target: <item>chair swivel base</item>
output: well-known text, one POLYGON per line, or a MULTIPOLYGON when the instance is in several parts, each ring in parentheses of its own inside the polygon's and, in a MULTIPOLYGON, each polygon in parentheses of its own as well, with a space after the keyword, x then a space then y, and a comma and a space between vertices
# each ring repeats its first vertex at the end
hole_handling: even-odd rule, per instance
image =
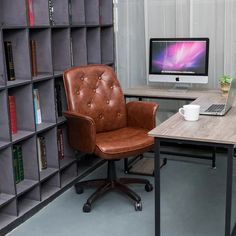
POLYGON ((149 192, 153 190, 153 186, 152 185, 149 181, 145 179, 127 178, 121 178, 116 180, 100 179, 92 180, 81 182, 75 184, 75 189, 78 194, 84 193, 83 192, 83 187, 98 187, 96 191, 89 197, 83 207, 83 212, 90 212, 92 207, 92 205, 98 198, 102 196, 106 193, 113 190, 118 191, 125 194, 133 200, 135 201, 135 202, 134 206, 136 211, 141 211, 142 209, 142 204, 140 196, 137 194, 132 190, 125 185, 126 184, 138 183, 139 184, 145 184, 145 189, 148 193, 149 192))

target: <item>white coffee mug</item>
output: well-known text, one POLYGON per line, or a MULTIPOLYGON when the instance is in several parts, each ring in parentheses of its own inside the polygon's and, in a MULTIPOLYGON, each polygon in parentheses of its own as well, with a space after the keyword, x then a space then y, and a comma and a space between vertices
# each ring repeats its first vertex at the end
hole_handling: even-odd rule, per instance
POLYGON ((185 105, 181 108, 179 110, 180 115, 182 115, 183 116, 185 120, 190 121, 197 121, 199 118, 200 105, 191 104, 189 105, 185 105))

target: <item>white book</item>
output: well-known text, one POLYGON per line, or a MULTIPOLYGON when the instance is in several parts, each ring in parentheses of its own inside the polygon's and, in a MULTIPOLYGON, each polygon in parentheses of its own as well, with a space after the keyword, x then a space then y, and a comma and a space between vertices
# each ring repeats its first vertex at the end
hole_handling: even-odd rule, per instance
POLYGON ((34 89, 33 91, 34 97, 34 108, 35 112, 36 124, 41 124, 42 122, 41 110, 40 106, 40 102, 39 91, 38 89, 34 89))

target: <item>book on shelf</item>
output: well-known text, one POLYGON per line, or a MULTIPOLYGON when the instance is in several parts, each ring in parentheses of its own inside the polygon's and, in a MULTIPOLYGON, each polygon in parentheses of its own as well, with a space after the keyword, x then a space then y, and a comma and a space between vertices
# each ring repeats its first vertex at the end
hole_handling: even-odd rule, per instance
POLYGON ((39 90, 35 88, 34 90, 33 88, 33 98, 34 106, 35 120, 36 124, 41 124, 42 122, 41 110, 40 103, 40 99, 39 90))
POLYGON ((69 24, 73 25, 72 24, 72 0, 68 0, 68 5, 69 19, 69 24))
POLYGON ((17 132, 17 123, 16 112, 16 108, 15 97, 11 95, 9 95, 8 98, 9 104, 9 108, 10 124, 11 134, 16 134, 17 132))
POLYGON ((19 183, 19 174, 18 165, 17 154, 17 150, 15 146, 13 146, 13 151, 12 149, 13 155, 13 162, 14 174, 15 182, 18 183, 19 183))
POLYGON ((65 155, 64 154, 64 142, 63 133, 62 129, 59 129, 58 127, 57 132, 57 138, 58 154, 59 160, 63 160, 65 155))
POLYGON ((22 146, 20 145, 14 145, 13 148, 13 163, 15 179, 15 182, 18 183, 24 180, 24 170, 23 157, 22 146))
POLYGON ((35 24, 35 20, 33 8, 33 0, 27 0, 28 10, 28 14, 29 26, 34 26, 35 24))
POLYGON ((39 170, 42 171, 42 170, 47 168, 47 163, 46 148, 46 144, 45 137, 43 136, 38 136, 37 139, 37 148, 38 156, 39 170))
POLYGON ((36 40, 32 39, 31 41, 30 39, 30 46, 31 62, 32 72, 32 76, 37 76, 38 72, 37 68, 37 64, 36 49, 36 40))
POLYGON ((55 95, 56 101, 56 108, 57 116, 60 117, 63 115, 62 108, 62 97, 61 88, 61 84, 59 83, 55 83, 55 91, 56 97, 55 95))
POLYGON ((54 15, 54 11, 53 0, 48 0, 49 13, 49 17, 50 25, 54 25, 55 23, 53 13, 54 15))
POLYGON ((71 35, 70 38, 70 49, 71 61, 71 65, 74 66, 74 61, 73 48, 73 39, 71 35))
POLYGON ((4 41, 5 56, 6 62, 7 73, 8 81, 12 81, 15 80, 15 76, 14 63, 13 56, 12 43, 9 41, 4 41))

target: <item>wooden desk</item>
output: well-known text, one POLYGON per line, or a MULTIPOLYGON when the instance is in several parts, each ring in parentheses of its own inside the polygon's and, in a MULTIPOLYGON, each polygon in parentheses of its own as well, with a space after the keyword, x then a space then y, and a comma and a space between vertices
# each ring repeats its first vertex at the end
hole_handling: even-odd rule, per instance
POLYGON ((142 86, 138 87, 125 89, 123 90, 125 97, 129 97, 148 98, 169 99, 174 100, 194 100, 198 98, 206 95, 210 93, 211 94, 220 94, 220 90, 211 90, 207 89, 203 90, 197 89, 190 89, 185 92, 179 91, 174 91, 169 88, 164 87, 162 88, 151 86, 142 86))
MULTIPOLYGON (((234 105, 224 117, 216 116, 200 116, 199 120, 195 122, 186 121, 177 113, 148 133, 155 138, 155 236, 161 236, 160 227, 160 166, 160 150, 161 142, 179 142, 202 146, 219 147, 227 148, 227 168, 226 191, 225 220, 225 236, 231 236, 231 217, 232 195, 233 160, 234 152, 234 147, 236 144, 236 108, 234 105)), ((215 101, 213 102, 225 100, 219 93, 213 93, 206 93, 199 96, 193 103, 205 106, 207 102, 215 101)))
MULTIPOLYGON (((172 100, 176 100, 193 101, 198 98, 203 97, 209 94, 215 94, 219 95, 221 94, 219 90, 214 90, 204 89, 206 90, 195 89, 191 88, 185 92, 181 91, 182 90, 178 91, 165 87, 160 88, 160 87, 151 86, 145 85, 147 86, 141 86, 133 88, 124 89, 123 91, 126 98, 139 98, 137 99, 141 100, 144 98, 152 98, 159 99, 172 100)), ((129 160, 126 158, 124 161, 124 169, 125 173, 137 174, 141 174, 136 172, 131 171, 133 164, 136 160, 136 158, 129 160)), ((212 168, 215 168, 215 151, 213 148, 211 156, 204 156, 190 155, 182 153, 182 155, 187 156, 197 157, 199 158, 212 160, 212 168)), ((168 153, 177 155, 177 153, 171 152, 168 153)), ((163 165, 165 165, 166 161, 166 159, 164 159, 163 165)))

